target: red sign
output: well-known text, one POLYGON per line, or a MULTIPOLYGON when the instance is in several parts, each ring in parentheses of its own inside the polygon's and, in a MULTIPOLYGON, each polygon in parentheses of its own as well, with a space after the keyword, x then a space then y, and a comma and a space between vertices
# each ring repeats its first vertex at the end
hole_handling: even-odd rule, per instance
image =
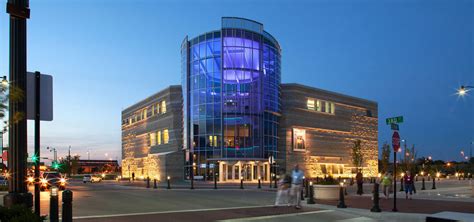
POLYGON ((399 150, 400 146, 400 137, 398 132, 396 131, 395 130, 392 136, 392 145, 395 152, 397 152, 399 150))

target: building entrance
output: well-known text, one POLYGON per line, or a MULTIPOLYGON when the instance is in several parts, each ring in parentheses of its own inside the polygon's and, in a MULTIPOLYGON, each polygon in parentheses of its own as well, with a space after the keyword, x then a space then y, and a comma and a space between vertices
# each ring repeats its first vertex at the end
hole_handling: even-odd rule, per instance
POLYGON ((252 181, 257 182, 260 177, 262 181, 270 181, 270 166, 268 162, 258 161, 220 161, 219 164, 219 178, 218 178, 220 182, 238 182, 242 179, 245 181, 252 181))

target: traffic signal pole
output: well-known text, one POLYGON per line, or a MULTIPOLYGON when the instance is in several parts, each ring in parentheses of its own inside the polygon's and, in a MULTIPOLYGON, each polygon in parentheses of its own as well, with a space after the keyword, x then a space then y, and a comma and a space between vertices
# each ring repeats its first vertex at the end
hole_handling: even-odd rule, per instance
POLYGON ((27 161, 27 131, 26 110, 26 84, 27 62, 27 20, 30 15, 29 4, 29 0, 8 0, 7 5, 7 12, 10 16, 10 49, 9 53, 10 61, 9 66, 10 88, 18 92, 22 92, 25 96, 19 101, 10 94, 9 107, 9 146, 8 159, 10 175, 9 181, 8 194, 4 196, 4 206, 9 207, 18 204, 26 205, 28 207, 32 207, 32 195, 28 192, 26 179, 27 161))

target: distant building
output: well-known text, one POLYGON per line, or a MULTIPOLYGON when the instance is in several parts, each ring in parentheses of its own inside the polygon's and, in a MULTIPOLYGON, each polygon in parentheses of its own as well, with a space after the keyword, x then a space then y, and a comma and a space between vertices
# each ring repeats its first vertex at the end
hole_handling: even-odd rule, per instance
POLYGON ((182 149, 182 95, 181 86, 171 86, 129 107, 122 111, 122 177, 131 177, 133 173, 137 178, 142 177, 146 177, 155 178, 163 180, 168 176, 179 179, 183 179, 183 169, 184 157, 182 149))
POLYGON ((78 169, 82 167, 82 173, 97 173, 105 171, 114 172, 116 172, 119 168, 118 161, 116 160, 78 160, 78 169))

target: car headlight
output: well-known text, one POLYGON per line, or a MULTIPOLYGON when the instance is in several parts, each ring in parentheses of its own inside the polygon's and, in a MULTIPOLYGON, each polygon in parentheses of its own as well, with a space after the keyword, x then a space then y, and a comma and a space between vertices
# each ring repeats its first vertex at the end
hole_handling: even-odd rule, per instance
POLYGON ((66 179, 65 178, 61 178, 60 181, 60 183, 65 183, 66 181, 66 179))
POLYGON ((47 180, 43 178, 42 180, 41 178, 41 183, 43 184, 47 184, 49 182, 47 180))
POLYGON ((34 182, 34 178, 32 177, 28 177, 27 180, 29 183, 33 183, 34 182))

